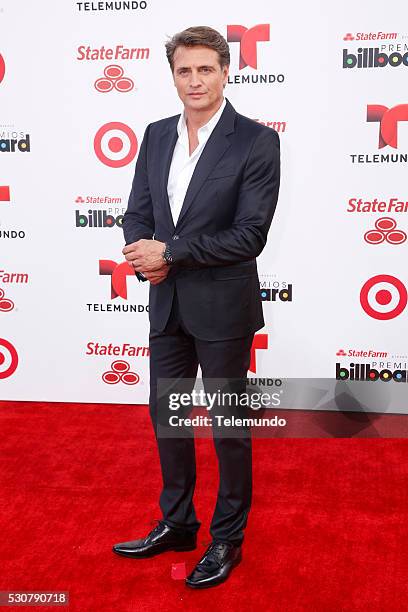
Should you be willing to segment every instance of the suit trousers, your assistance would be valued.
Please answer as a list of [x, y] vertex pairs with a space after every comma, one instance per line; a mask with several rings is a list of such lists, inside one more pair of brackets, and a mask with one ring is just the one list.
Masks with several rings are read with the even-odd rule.
[[[200, 526], [194, 507], [193, 498], [196, 480], [196, 466], [194, 436], [160, 436], [160, 401], [158, 397], [158, 380], [163, 379], [186, 380], [184, 391], [191, 392], [200, 364], [205, 392], [214, 390], [214, 379], [225, 379], [233, 381], [241, 380], [244, 385], [250, 362], [250, 352], [254, 333], [238, 338], [216, 341], [198, 339], [189, 333], [181, 318], [177, 294], [175, 289], [171, 313], [164, 331], [160, 332], [151, 327], [149, 337], [150, 359], [150, 413], [158, 447], [163, 481], [160, 504], [164, 522], [170, 527], [196, 532]], [[252, 450], [250, 429], [244, 426], [239, 429], [241, 435], [223, 431], [223, 427], [215, 427], [213, 418], [213, 440], [218, 461], [219, 477], [218, 494], [210, 528], [212, 540], [242, 544], [252, 497]], [[238, 417], [244, 414], [238, 406]], [[214, 405], [212, 413], [218, 412]]]

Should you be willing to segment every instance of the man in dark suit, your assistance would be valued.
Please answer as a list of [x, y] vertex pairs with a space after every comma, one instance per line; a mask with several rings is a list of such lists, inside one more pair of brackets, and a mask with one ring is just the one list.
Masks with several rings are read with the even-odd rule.
[[[175, 35], [165, 46], [178, 94], [184, 105], [184, 113], [151, 124], [147, 127], [140, 150], [127, 210], [123, 222], [126, 244], [123, 253], [140, 279], [150, 281], [149, 313], [150, 321], [150, 412], [159, 451], [163, 480], [160, 502], [163, 518], [145, 538], [115, 545], [114, 552], [133, 558], [152, 556], [168, 550], [194, 550], [199, 525], [192, 502], [196, 477], [194, 440], [192, 436], [160, 435], [161, 425], [159, 379], [193, 382], [200, 364], [206, 390], [215, 388], [211, 381], [222, 378], [228, 381], [245, 380], [250, 362], [250, 349], [255, 331], [264, 326], [256, 259], [264, 248], [277, 201], [280, 173], [278, 133], [237, 113], [223, 95], [230, 62], [228, 44], [219, 33], [209, 27], [193, 27]], [[215, 433], [213, 423], [214, 441], [219, 467], [220, 481], [216, 505], [211, 524], [212, 543], [185, 583], [192, 588], [204, 588], [224, 581], [241, 558], [241, 548], [251, 502], [252, 476], [250, 431], [244, 427], [236, 437], [219, 427]]]

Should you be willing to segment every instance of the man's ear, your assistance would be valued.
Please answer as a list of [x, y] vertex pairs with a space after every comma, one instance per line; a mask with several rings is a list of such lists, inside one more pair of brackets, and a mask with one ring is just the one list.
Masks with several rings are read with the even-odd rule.
[[229, 69], [229, 65], [223, 67], [224, 86], [225, 87], [228, 81]]

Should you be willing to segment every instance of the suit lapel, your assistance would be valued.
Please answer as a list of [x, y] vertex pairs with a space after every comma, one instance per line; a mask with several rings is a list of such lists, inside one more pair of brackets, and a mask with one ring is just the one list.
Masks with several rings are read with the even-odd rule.
[[202, 186], [207, 177], [231, 145], [228, 135], [234, 131], [234, 125], [236, 112], [228, 101], [218, 123], [211, 134], [201, 154], [194, 171], [187, 190], [176, 226], [179, 227], [180, 223], [185, 215]]
[[175, 228], [171, 212], [168, 195], [167, 186], [170, 168], [174, 150], [178, 138], [177, 127], [178, 116], [176, 117], [173, 125], [170, 125], [166, 132], [162, 134], [160, 141], [159, 159], [160, 169], [159, 173], [161, 193], [163, 193], [163, 202], [166, 214], [173, 231]]

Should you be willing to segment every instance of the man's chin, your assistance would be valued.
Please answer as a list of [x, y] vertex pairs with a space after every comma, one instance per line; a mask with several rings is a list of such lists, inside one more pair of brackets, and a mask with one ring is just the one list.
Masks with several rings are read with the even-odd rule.
[[188, 97], [185, 102], [185, 106], [189, 108], [196, 109], [200, 109], [204, 110], [210, 106], [212, 104], [211, 103], [206, 96], [201, 96], [196, 98], [192, 97]]

